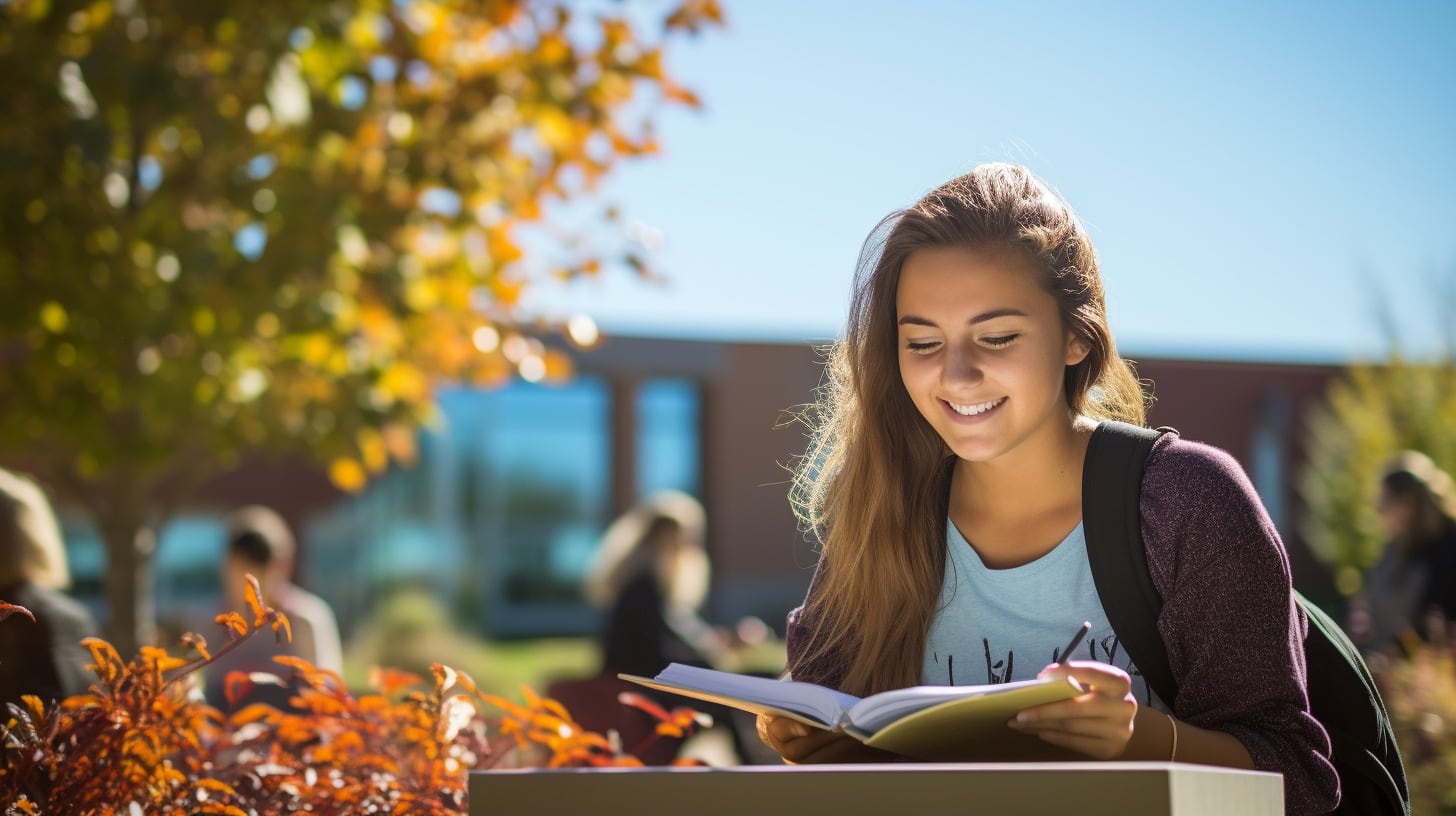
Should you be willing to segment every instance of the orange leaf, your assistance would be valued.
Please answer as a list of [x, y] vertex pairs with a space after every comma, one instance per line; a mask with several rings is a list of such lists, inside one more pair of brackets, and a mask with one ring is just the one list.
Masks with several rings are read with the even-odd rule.
[[195, 783], [197, 787], [231, 795], [235, 794], [234, 788], [219, 780], [207, 777], [197, 779]]
[[[230, 716], [229, 722], [233, 727], [237, 727], [261, 720], [269, 720], [279, 714], [278, 710], [264, 703], [253, 703], [239, 710]], [[241, 676], [246, 679], [246, 675], [240, 672], [231, 672], [227, 680], [231, 681], [235, 675]], [[230, 704], [234, 702], [231, 698], [232, 688], [229, 684], [228, 691]], [[249, 680], [249, 689], [253, 686]]]
[[659, 721], [667, 722], [672, 719], [667, 710], [657, 703], [644, 695], [634, 692], [621, 692], [618, 696], [618, 702], [638, 709], [647, 713]]
[[[682, 104], [694, 109], [700, 109], [702, 105], [701, 99], [694, 93], [688, 89], [665, 80], [661, 86], [662, 93], [665, 99]], [[642, 152], [653, 154], [658, 153], [660, 149], [655, 140], [649, 139], [643, 142], [641, 146]]]
[[29, 610], [24, 607], [3, 602], [0, 602], [0, 622], [14, 614], [22, 614], [27, 617], [34, 623], [35, 617]]
[[569, 713], [563, 705], [554, 699], [546, 698], [542, 702], [543, 707], [549, 712], [566, 722], [575, 725], [575, 722]]
[[266, 615], [261, 596], [261, 589], [257, 578], [249, 572], [246, 576], [245, 598], [247, 603], [254, 615], [253, 627], [261, 627], [264, 623]]
[[38, 724], [44, 721], [44, 704], [39, 696], [28, 694], [23, 694], [21, 700], [23, 705], [33, 722]]
[[435, 678], [436, 693], [441, 695], [455, 684], [457, 675], [454, 669], [441, 663], [436, 662], [431, 664], [431, 670]]
[[369, 685], [383, 694], [388, 696], [406, 688], [423, 684], [423, 678], [416, 674], [387, 667], [372, 667], [369, 674]]
[[291, 626], [286, 616], [282, 612], [277, 612], [272, 624], [275, 634], [275, 638], [278, 645], [281, 645], [286, 642], [291, 643], [292, 637]]
[[529, 686], [522, 684], [521, 688], [527, 704], [532, 709], [536, 709], [541, 707], [541, 698]]
[[527, 719], [531, 716], [529, 710], [502, 697], [494, 695], [482, 694], [481, 699], [485, 702], [502, 710], [512, 717], [518, 719]]

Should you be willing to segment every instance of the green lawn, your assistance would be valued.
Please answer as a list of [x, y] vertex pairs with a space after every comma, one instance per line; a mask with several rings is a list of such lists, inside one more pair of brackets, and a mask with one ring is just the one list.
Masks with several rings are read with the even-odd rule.
[[[488, 641], [453, 627], [445, 610], [431, 597], [413, 593], [386, 600], [375, 618], [358, 629], [346, 646], [344, 679], [350, 688], [359, 691], [369, 689], [369, 669], [374, 666], [388, 666], [431, 678], [430, 663], [439, 662], [470, 675], [481, 690], [520, 701], [522, 684], [542, 693], [553, 679], [587, 677], [598, 670], [599, 655], [594, 641], [589, 637]], [[784, 665], [784, 648], [781, 641], [769, 641], [729, 653], [720, 667], [728, 671], [779, 673]]]

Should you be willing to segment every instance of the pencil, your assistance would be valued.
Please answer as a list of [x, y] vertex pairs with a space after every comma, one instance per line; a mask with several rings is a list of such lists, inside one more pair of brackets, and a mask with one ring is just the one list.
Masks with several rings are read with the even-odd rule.
[[1071, 654], [1080, 644], [1084, 638], [1090, 631], [1091, 625], [1090, 621], [1084, 621], [1082, 625], [1068, 644], [1059, 654], [1056, 665], [1060, 665], [1066, 661]]

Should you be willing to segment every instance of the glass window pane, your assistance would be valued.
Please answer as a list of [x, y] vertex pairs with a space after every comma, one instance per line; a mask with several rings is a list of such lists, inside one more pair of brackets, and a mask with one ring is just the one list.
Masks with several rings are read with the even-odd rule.
[[606, 521], [610, 498], [610, 392], [601, 381], [582, 377], [563, 387], [544, 387], [520, 383], [483, 395], [479, 442], [474, 457], [473, 494], [497, 540], [481, 542], [496, 554], [495, 562], [503, 580], [503, 598], [508, 603], [580, 600], [579, 585], [589, 564], [597, 538]]
[[701, 485], [700, 395], [694, 384], [683, 380], [659, 379], [644, 382], [636, 392], [636, 444], [637, 496], [645, 496], [660, 490], [673, 489], [699, 496]]

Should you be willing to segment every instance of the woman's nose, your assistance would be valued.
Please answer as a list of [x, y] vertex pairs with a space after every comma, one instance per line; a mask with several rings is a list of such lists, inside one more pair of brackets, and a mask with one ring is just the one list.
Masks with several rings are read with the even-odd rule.
[[979, 384], [984, 378], [981, 359], [977, 349], [969, 344], [950, 344], [948, 348], [945, 367], [942, 372], [942, 377], [947, 386], [952, 384], [962, 386]]

